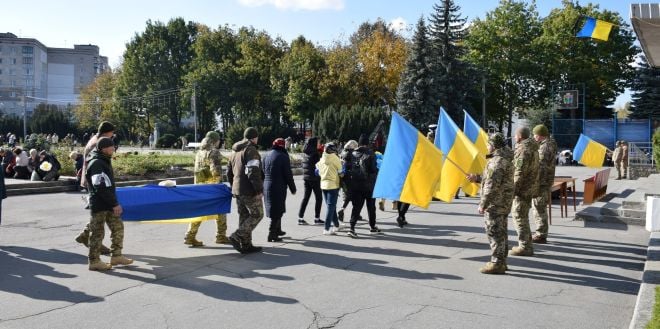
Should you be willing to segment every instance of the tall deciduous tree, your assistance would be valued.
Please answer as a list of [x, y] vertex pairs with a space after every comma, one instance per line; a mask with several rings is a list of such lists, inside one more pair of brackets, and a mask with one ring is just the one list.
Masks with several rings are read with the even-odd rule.
[[431, 54], [429, 46], [428, 31], [425, 23], [425, 19], [421, 17], [417, 24], [413, 39], [408, 59], [398, 87], [397, 96], [397, 108], [400, 114], [404, 116], [407, 120], [419, 129], [424, 131], [426, 126], [431, 123], [437, 122], [439, 102], [439, 98], [433, 87], [433, 78], [430, 65], [431, 58]]
[[[176, 90], [182, 88], [184, 84], [183, 78], [193, 58], [193, 51], [192, 47], [197, 35], [197, 25], [192, 22], [186, 23], [183, 18], [174, 18], [166, 24], [159, 21], [153, 22], [148, 20], [145, 31], [137, 35], [128, 43], [123, 59], [122, 70], [117, 91], [119, 97], [135, 96], [139, 97], [150, 96], [157, 92], [165, 90]], [[171, 130], [179, 130], [182, 118], [190, 113], [190, 108], [178, 102], [169, 101], [160, 103], [148, 104], [141, 104], [151, 117], [169, 125]], [[134, 108], [133, 104], [127, 107]], [[137, 116], [138, 112], [131, 115]], [[130, 112], [129, 108], [124, 110]]]
[[489, 118], [498, 122], [501, 128], [503, 121], [507, 122], [509, 137], [511, 136], [512, 119], [514, 110], [523, 115], [527, 109], [537, 104], [539, 92], [541, 86], [537, 81], [539, 68], [537, 64], [538, 52], [535, 46], [535, 41], [541, 34], [541, 22], [534, 3], [528, 4], [522, 1], [501, 0], [497, 8], [487, 13], [485, 19], [475, 21], [466, 40], [466, 44], [469, 49], [467, 59], [486, 74], [488, 95], [488, 112]]
[[113, 98], [114, 92], [117, 82], [117, 73], [108, 71], [101, 74], [90, 84], [81, 90], [79, 105], [73, 108], [73, 113], [78, 123], [79, 129], [95, 131], [100, 121], [109, 121], [114, 123], [119, 127], [125, 127], [133, 122], [120, 122], [119, 117], [120, 111], [116, 111], [115, 104]]
[[[564, 0], [562, 8], [553, 9], [543, 21], [542, 26], [542, 34], [538, 41], [540, 48], [544, 51], [539, 53], [538, 61], [543, 64], [543, 74], [542, 83], [550, 89], [572, 84], [584, 84], [586, 91], [586, 106], [588, 118], [601, 117], [611, 117], [611, 110], [606, 108], [613, 103], [617, 95], [623, 92], [634, 76], [634, 69], [631, 65], [639, 49], [633, 44], [635, 38], [629, 26], [618, 13], [606, 10], [600, 10], [598, 6], [590, 3], [584, 6], [575, 5], [572, 1]], [[592, 17], [615, 24], [609, 36], [609, 41], [601, 41], [584, 38], [575, 38], [575, 27], [580, 28], [585, 16]]]
[[635, 76], [632, 86], [633, 91], [630, 117], [635, 118], [647, 118], [651, 117], [660, 118], [660, 69], [650, 67], [645, 57], [642, 55], [642, 61], [636, 69]]
[[438, 92], [439, 102], [453, 119], [460, 123], [463, 119], [462, 110], [468, 106], [470, 93], [476, 84], [466, 62], [462, 59], [466, 52], [464, 45], [466, 34], [466, 25], [467, 19], [461, 16], [460, 9], [453, 0], [440, 0], [439, 4], [434, 5], [429, 27], [431, 47], [433, 53], [431, 65], [434, 77], [433, 88]]

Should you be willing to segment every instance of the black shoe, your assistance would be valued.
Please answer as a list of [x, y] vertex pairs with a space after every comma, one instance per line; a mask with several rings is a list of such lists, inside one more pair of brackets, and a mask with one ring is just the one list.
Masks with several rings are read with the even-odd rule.
[[309, 225], [305, 220], [301, 219], [298, 220], [298, 225]]
[[350, 230], [347, 235], [348, 236], [352, 238], [358, 238], [358, 236], [354, 230]]
[[323, 220], [319, 219], [315, 219], [314, 222], [314, 224], [324, 224], [325, 222]]
[[401, 217], [397, 217], [396, 221], [399, 227], [402, 228], [403, 228], [405, 224], [405, 219], [404, 221]]
[[234, 249], [241, 253], [245, 253], [241, 245], [241, 243], [237, 238], [232, 235], [232, 236], [229, 237], [229, 240], [232, 245]]
[[370, 229], [370, 233], [373, 234], [382, 234], [382, 232], [378, 227], [374, 227]]
[[263, 248], [258, 246], [250, 245], [244, 249], [244, 253], [252, 253], [261, 252]]
[[341, 222], [345, 221], [344, 220], [344, 210], [343, 208], [341, 209], [337, 212], [338, 220]]
[[267, 239], [268, 242], [281, 242], [284, 240], [276, 235], [269, 235]]
[[287, 233], [283, 231], [279, 231], [277, 234], [277, 236], [285, 236], [286, 234]]

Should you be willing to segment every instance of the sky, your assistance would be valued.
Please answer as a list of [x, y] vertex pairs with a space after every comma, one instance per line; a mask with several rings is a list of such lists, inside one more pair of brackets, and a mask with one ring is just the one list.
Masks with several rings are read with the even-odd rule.
[[[365, 21], [374, 21], [380, 18], [401, 30], [404, 35], [409, 35], [416, 22], [422, 15], [428, 18], [438, 0], [224, 0], [190, 0], [186, 1], [122, 0], [95, 2], [76, 0], [33, 0], [22, 4], [29, 3], [29, 8], [22, 6], [4, 6], [0, 14], [0, 32], [11, 32], [20, 37], [35, 38], [49, 47], [72, 48], [74, 44], [94, 44], [99, 46], [101, 54], [109, 58], [110, 66], [114, 68], [119, 65], [125, 46], [136, 34], [143, 31], [147, 20], [166, 22], [173, 17], [182, 17], [187, 21], [199, 22], [214, 28], [223, 25], [234, 27], [249, 26], [266, 31], [273, 37], [280, 37], [289, 42], [301, 35], [319, 45], [328, 45], [335, 40], [345, 41]], [[485, 17], [486, 13], [497, 7], [499, 0], [454, 0], [461, 9], [462, 15], [470, 20]], [[618, 12], [629, 22], [631, 2], [620, 0], [593, 1], [599, 4], [600, 8]], [[537, 0], [538, 13], [543, 17], [552, 9], [561, 7], [561, 0]], [[629, 94], [625, 94], [616, 101], [621, 104], [630, 99]]]

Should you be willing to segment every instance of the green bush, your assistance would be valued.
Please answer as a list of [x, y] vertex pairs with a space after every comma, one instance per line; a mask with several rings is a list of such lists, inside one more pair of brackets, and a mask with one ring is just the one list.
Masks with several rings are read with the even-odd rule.
[[178, 138], [172, 134], [165, 134], [159, 138], [158, 139], [156, 143], [156, 147], [163, 148], [171, 148], [178, 140]]
[[31, 149], [35, 149], [38, 151], [44, 150], [49, 151], [51, 147], [51, 146], [42, 135], [39, 135], [34, 133], [30, 135], [29, 135], [23, 146], [24, 151], [28, 151]]
[[659, 129], [654, 133], [653, 140], [653, 154], [656, 166], [660, 171], [660, 129]]
[[259, 132], [259, 138], [258, 143], [261, 147], [261, 149], [267, 149], [271, 147], [273, 140], [280, 137], [283, 138], [296, 135], [295, 129], [290, 128], [279, 124], [272, 126], [265, 126], [257, 124], [241, 123], [234, 124], [227, 130], [226, 137], [225, 147], [230, 148], [234, 143], [243, 139], [243, 131], [249, 126], [255, 126]]

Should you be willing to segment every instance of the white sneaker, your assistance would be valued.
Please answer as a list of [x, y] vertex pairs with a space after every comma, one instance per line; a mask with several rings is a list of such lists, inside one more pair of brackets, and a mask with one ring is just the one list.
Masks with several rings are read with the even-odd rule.
[[324, 229], [323, 231], [323, 235], [336, 235], [336, 234], [333, 228], [329, 229], [331, 230], [326, 230]]

